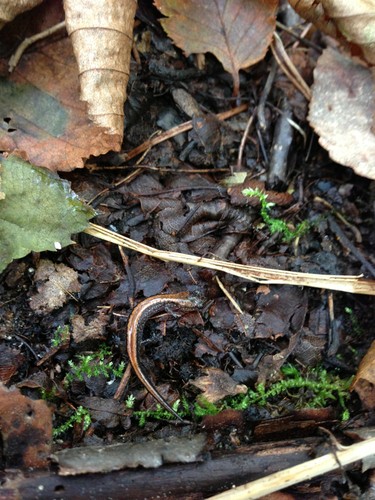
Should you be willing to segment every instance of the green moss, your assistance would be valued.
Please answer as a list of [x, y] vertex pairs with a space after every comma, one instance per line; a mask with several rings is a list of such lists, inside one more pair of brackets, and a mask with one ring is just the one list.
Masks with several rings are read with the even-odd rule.
[[70, 416], [68, 420], [58, 427], [53, 430], [53, 437], [55, 438], [72, 428], [75, 423], [79, 424], [83, 423], [83, 430], [87, 430], [91, 424], [91, 417], [89, 412], [85, 407], [79, 406], [74, 413]]
[[78, 355], [77, 358], [78, 362], [76, 363], [72, 360], [67, 361], [71, 371], [69, 372], [65, 378], [66, 383], [69, 384], [74, 380], [83, 381], [87, 377], [89, 378], [102, 375], [108, 378], [121, 377], [124, 371], [125, 363], [121, 362], [116, 368], [113, 362], [106, 359], [111, 356], [111, 352], [110, 348], [103, 344], [98, 351], [87, 355]]
[[251, 188], [242, 190], [242, 192], [245, 196], [258, 198], [261, 204], [260, 213], [263, 220], [270, 230], [271, 234], [279, 233], [282, 234], [283, 241], [288, 242], [302, 236], [307, 233], [310, 228], [310, 223], [306, 220], [298, 224], [294, 230], [291, 230], [287, 223], [280, 219], [274, 218], [270, 216], [270, 210], [275, 204], [267, 201], [268, 195], [259, 189], [249, 189]]
[[62, 344], [69, 340], [70, 336], [69, 326], [67, 325], [63, 325], [65, 326], [58, 326], [58, 327], [53, 334], [51, 341], [51, 345], [54, 349], [58, 347]]

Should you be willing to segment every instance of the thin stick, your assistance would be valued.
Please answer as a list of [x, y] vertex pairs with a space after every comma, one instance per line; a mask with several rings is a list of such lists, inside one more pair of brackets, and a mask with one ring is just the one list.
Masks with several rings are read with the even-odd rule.
[[279, 65], [282, 70], [291, 81], [294, 85], [304, 96], [310, 102], [312, 93], [309, 87], [304, 80], [289, 57], [284, 47], [281, 39], [275, 31], [274, 35], [274, 39], [271, 44], [271, 49], [274, 56]]
[[24, 39], [23, 41], [18, 47], [15, 53], [11, 57], [8, 64], [8, 70], [10, 73], [14, 70], [26, 49], [31, 45], [36, 42], [49, 36], [64, 28], [66, 24], [65, 21], [63, 21], [41, 32], [30, 37]]
[[237, 171], [241, 170], [243, 154], [244, 149], [249, 132], [254, 120], [254, 118], [257, 112], [256, 107], [253, 112], [250, 116], [247, 123], [246, 127], [241, 140], [238, 156], [237, 165]]

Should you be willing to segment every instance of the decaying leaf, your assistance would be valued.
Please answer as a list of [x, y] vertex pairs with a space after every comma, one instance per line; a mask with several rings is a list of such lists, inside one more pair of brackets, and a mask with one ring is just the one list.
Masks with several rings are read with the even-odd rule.
[[227, 396], [233, 396], [239, 394], [245, 394], [247, 391], [247, 387], [242, 384], [237, 384], [228, 374], [217, 368], [208, 368], [205, 370], [208, 375], [199, 377], [195, 380], [191, 380], [188, 382], [203, 391], [202, 395], [204, 399], [211, 403], [214, 403], [222, 399]]
[[186, 54], [210, 52], [216, 56], [222, 64], [225, 70], [233, 75], [234, 85], [234, 95], [238, 95], [239, 89], [239, 70], [254, 64], [263, 58], [270, 43], [275, 26], [275, 14], [278, 4], [278, 0], [217, 0], [213, 2], [202, 2], [198, 0], [154, 0], [156, 6], [168, 19], [161, 19], [161, 24], [177, 46], [181, 48]]
[[319, 136], [319, 142], [329, 153], [332, 159], [341, 164], [352, 167], [357, 174], [370, 178], [375, 180], [375, 136], [372, 130], [375, 107], [373, 92], [373, 83], [371, 71], [349, 57], [329, 48], [325, 50], [319, 59], [314, 74], [314, 80], [312, 100], [310, 104], [309, 121]]
[[15, 156], [11, 156], [7, 159], [0, 158], [2, 169], [0, 173], [2, 180], [2, 188], [6, 197], [0, 201], [0, 272], [14, 259], [20, 258], [32, 251], [38, 251], [48, 250], [55, 251], [71, 243], [71, 234], [79, 232], [87, 227], [89, 219], [95, 215], [94, 209], [84, 204], [70, 188], [70, 184], [49, 171], [32, 165]]
[[79, 74], [81, 89], [81, 99], [87, 102], [89, 115], [95, 123], [110, 130], [111, 134], [118, 135], [121, 144], [124, 125], [124, 113], [123, 108], [126, 97], [126, 87], [128, 82], [134, 18], [136, 9], [136, 0], [121, 1], [115, 0], [64, 0], [67, 30], [72, 42], [79, 69]]
[[351, 386], [351, 389], [357, 392], [361, 400], [364, 407], [370, 410], [375, 409], [375, 340], [359, 365], [358, 370]]
[[[86, 111], [86, 104], [79, 100], [79, 85], [77, 68], [70, 41], [66, 38], [61, 40], [49, 43], [39, 51], [24, 55], [16, 69], [11, 75], [0, 79], [0, 115], [4, 124], [0, 129], [0, 150], [10, 152], [17, 150], [25, 152], [29, 161], [53, 170], [71, 170], [77, 167], [83, 167], [85, 159], [92, 155], [99, 155], [111, 150], [119, 148], [121, 141], [118, 137], [108, 134], [108, 130], [94, 125], [88, 117]], [[7, 60], [2, 60], [0, 68], [1, 74], [7, 74]]]
[[0, 343], [0, 381], [6, 385], [11, 379], [18, 371], [20, 367], [24, 364], [25, 358], [19, 350], [13, 349], [4, 343]]
[[158, 439], [136, 444], [130, 443], [105, 446], [96, 446], [78, 447], [57, 452], [53, 456], [54, 460], [59, 463], [60, 475], [74, 475], [88, 473], [101, 473], [128, 468], [134, 468], [140, 466], [147, 468], [154, 468], [159, 467], [164, 463], [174, 463], [178, 462], [189, 463], [199, 460], [199, 456], [205, 444], [205, 436], [202, 434], [198, 434], [191, 438], [172, 437], [168, 439]]
[[0, 4], [0, 29], [7, 23], [11, 21], [19, 14], [26, 11], [31, 9], [42, 2], [44, 0], [3, 0]]
[[71, 321], [73, 329], [72, 334], [73, 339], [77, 344], [83, 342], [91, 340], [105, 340], [105, 329], [109, 318], [107, 313], [101, 310], [97, 316], [86, 324], [84, 317], [80, 315], [73, 316]]
[[45, 401], [39, 400], [33, 400], [21, 394], [15, 387], [8, 389], [0, 382], [0, 430], [2, 441], [2, 457], [6, 468], [21, 467], [40, 468], [48, 466], [48, 461], [52, 439], [52, 415], [50, 410]]
[[311, 22], [322, 31], [342, 41], [346, 41], [356, 54], [359, 48], [365, 60], [371, 64], [375, 64], [375, 0], [296, 0], [289, 0], [289, 2], [300, 15]]
[[78, 273], [64, 264], [56, 264], [48, 260], [42, 259], [39, 263], [35, 274], [34, 279], [37, 284], [37, 292], [32, 295], [30, 301], [30, 308], [37, 312], [42, 313], [50, 312], [53, 310], [62, 306], [70, 296], [70, 294], [80, 291], [80, 284], [78, 281]]

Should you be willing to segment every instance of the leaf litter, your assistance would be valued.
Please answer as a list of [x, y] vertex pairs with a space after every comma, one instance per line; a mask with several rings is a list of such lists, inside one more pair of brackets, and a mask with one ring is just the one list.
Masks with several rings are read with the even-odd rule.
[[[58, 254], [49, 255], [52, 262], [72, 267], [82, 286], [77, 302], [71, 297], [48, 315], [37, 316], [28, 305], [37, 283], [33, 270], [39, 267], [37, 253], [11, 264], [2, 275], [0, 313], [6, 317], [6, 343], [26, 355], [32, 367], [33, 356], [26, 343], [41, 357], [50, 353], [39, 366], [39, 373], [53, 378], [54, 392], [46, 381], [24, 381], [30, 395], [39, 398], [42, 389], [58, 408], [56, 415], [66, 441], [74, 445], [94, 439], [102, 445], [139, 422], [146, 424], [138, 435], [162, 432], [170, 435], [179, 434], [178, 430], [163, 425], [158, 418], [164, 418], [134, 377], [130, 377], [121, 409], [117, 403], [106, 412], [106, 400], [111, 402], [120, 379], [114, 371], [124, 356], [126, 320], [134, 304], [153, 294], [188, 290], [206, 297], [204, 309], [178, 319], [167, 311], [147, 324], [141, 358], [149, 364], [154, 382], [160, 390], [185, 397], [179, 410], [192, 412], [199, 395], [186, 382], [202, 379], [208, 367], [231, 379], [235, 387], [245, 385], [255, 391], [261, 381], [269, 387], [287, 380], [281, 369], [285, 363], [296, 363], [307, 378], [310, 370], [336, 366], [336, 372], [343, 378], [353, 375], [371, 340], [353, 328], [353, 318], [346, 315], [345, 306], [353, 307], [361, 325], [371, 324], [370, 297], [359, 298], [288, 287], [260, 286], [230, 275], [222, 276], [224, 287], [241, 307], [243, 315], [233, 309], [213, 279], [215, 272], [156, 260], [127, 251], [121, 256], [114, 247], [81, 234], [78, 244]], [[211, 145], [183, 136], [183, 141], [163, 143], [149, 152], [136, 180], [119, 184], [123, 178], [115, 169], [99, 172], [103, 166], [116, 167], [120, 156], [96, 161], [95, 203], [101, 225], [156, 247], [203, 256], [210, 255], [247, 264], [314, 273], [359, 273], [364, 270], [355, 255], [343, 250], [332, 225], [327, 224], [326, 214], [343, 212], [341, 221], [350, 239], [350, 226], [345, 225], [345, 219], [356, 223], [362, 237], [361, 247], [367, 258], [371, 247], [370, 191], [368, 182], [327, 159], [321, 149], [314, 150], [314, 161], [305, 166], [302, 141], [295, 137], [296, 157], [291, 156], [288, 177], [278, 185], [269, 186], [263, 172], [269, 165], [256, 141], [261, 140], [267, 151], [271, 148], [273, 126], [277, 119], [281, 85], [276, 84], [270, 95], [266, 110], [267, 126], [262, 136], [250, 130], [245, 149], [243, 169], [261, 179], [261, 189], [275, 198], [268, 199], [273, 218], [283, 219], [292, 227], [305, 218], [312, 222], [310, 232], [290, 244], [283, 243], [279, 235], [272, 235], [260, 216], [258, 201], [239, 203], [240, 193], [231, 191], [233, 206], [227, 189], [217, 183], [220, 173], [217, 167], [229, 169], [235, 163], [240, 140], [238, 135], [215, 149], [205, 172], [196, 172]], [[317, 419], [304, 426], [290, 400], [273, 396], [267, 403], [266, 412], [253, 415], [256, 409], [229, 410], [229, 417], [211, 415], [211, 441], [220, 439], [222, 446], [238, 448], [241, 439], [233, 431], [230, 422], [245, 422], [243, 440], [253, 440], [268, 433], [261, 424], [269, 426], [269, 435], [275, 436], [273, 418], [287, 418], [288, 424], [276, 423], [290, 434], [306, 429], [310, 437], [316, 435], [318, 425], [326, 418], [331, 426], [339, 417], [338, 402], [329, 409], [315, 409]], [[175, 115], [180, 113], [172, 99], [170, 78], [175, 68], [181, 82], [182, 70], [192, 70], [192, 62], [179, 54], [160, 50], [163, 38], [151, 33], [150, 53], [143, 53], [146, 59], [159, 57], [168, 77], [152, 68], [152, 84], [142, 85], [150, 75], [146, 69], [132, 83], [132, 91], [139, 90], [151, 100], [129, 125], [124, 150], [130, 150], [149, 137], [154, 130], [161, 110], [172, 109]], [[207, 80], [197, 73], [188, 82], [189, 92], [209, 110], [216, 113], [226, 108], [233, 89], [221, 76], [220, 66], [208, 57], [206, 61]], [[82, 380], [70, 380], [68, 360], [83, 361], [104, 360], [108, 368], [105, 374], [83, 373]], [[254, 68], [257, 80], [244, 71], [241, 76], [252, 89], [252, 107], [258, 102], [268, 73], [264, 62]], [[74, 335], [56, 351], [50, 350], [51, 337], [60, 331], [56, 326], [74, 328]], [[92, 409], [91, 424], [75, 418], [70, 426], [61, 427], [77, 414], [81, 403]], [[367, 422], [359, 403], [352, 399], [349, 408], [361, 426]], [[16, 358], [10, 382], [23, 382], [22, 366]], [[75, 172], [71, 178], [78, 193], [88, 179]], [[248, 117], [243, 115], [236, 121], [243, 132]], [[307, 60], [313, 65], [314, 55], [306, 50]], [[301, 391], [299, 397], [301, 405], [308, 391]], [[82, 336], [86, 324], [92, 335]], [[179, 157], [189, 141], [191, 149]], [[241, 405], [238, 394], [231, 403]], [[104, 339], [107, 345], [105, 353], [100, 346]], [[241, 92], [247, 93], [247, 86], [241, 84]], [[369, 377], [362, 369], [358, 376]], [[153, 31], [145, 23], [141, 29]], [[363, 407], [372, 403], [364, 399]]]

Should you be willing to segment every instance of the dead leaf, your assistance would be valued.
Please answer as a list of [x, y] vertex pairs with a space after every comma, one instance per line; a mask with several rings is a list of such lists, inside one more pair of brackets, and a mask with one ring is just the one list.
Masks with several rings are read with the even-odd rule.
[[239, 394], [245, 394], [247, 391], [247, 387], [242, 384], [237, 384], [228, 374], [217, 368], [207, 368], [205, 371], [208, 375], [199, 377], [195, 380], [191, 380], [188, 382], [203, 391], [202, 395], [209, 403], [214, 403], [222, 399], [227, 396], [233, 396]]
[[90, 321], [88, 324], [85, 323], [85, 319], [80, 315], [73, 316], [72, 321], [71, 319], [73, 328], [72, 333], [73, 340], [77, 343], [84, 342], [90, 340], [104, 340], [106, 336], [105, 335], [105, 328], [108, 322], [108, 315], [106, 312], [100, 311], [98, 316]]
[[0, 346], [0, 381], [6, 384], [10, 381], [13, 376], [19, 369], [25, 361], [24, 357], [19, 350], [12, 349], [3, 342]]
[[289, 0], [289, 2], [298, 13], [300, 15], [306, 19], [314, 23], [317, 28], [331, 36], [341, 41], [345, 41], [352, 50], [353, 54], [357, 55], [359, 50], [362, 54], [364, 59], [371, 64], [375, 64], [375, 0], [354, 0], [350, 1], [344, 0]]
[[136, 0], [86, 0], [79, 2], [75, 0], [64, 0], [67, 30], [72, 42], [79, 69], [81, 92], [81, 100], [88, 102], [88, 114], [96, 124], [109, 129], [111, 134], [118, 135], [121, 143], [124, 125], [124, 113], [123, 108], [126, 97], [126, 88], [129, 76], [130, 59], [134, 18], [137, 4]]
[[37, 5], [38, 5], [44, 0], [12, 0], [10, 1], [5, 1], [0, 4], [0, 29], [7, 23], [11, 21], [19, 14], [31, 9]]
[[352, 167], [357, 174], [368, 178], [375, 179], [375, 136], [372, 131], [372, 121], [375, 110], [373, 94], [373, 83], [371, 71], [348, 57], [330, 48], [325, 50], [319, 59], [314, 74], [314, 81], [312, 99], [310, 104], [309, 121], [319, 136], [319, 142], [329, 153], [332, 159], [341, 164]]
[[[119, 149], [121, 141], [120, 136], [111, 136], [106, 129], [94, 125], [87, 116], [85, 103], [79, 101], [79, 84], [76, 64], [69, 39], [65, 39], [50, 43], [38, 51], [23, 56], [19, 64], [11, 75], [0, 79], [0, 116], [2, 120], [0, 131], [0, 149], [9, 152], [17, 150], [26, 152], [28, 159], [33, 163], [54, 170], [70, 170], [84, 167], [84, 160], [91, 155], [99, 155], [111, 150]], [[8, 76], [7, 61], [3, 60], [0, 64], [0, 73]]]
[[34, 278], [37, 283], [37, 292], [30, 298], [30, 308], [39, 313], [49, 312], [63, 305], [72, 293], [79, 292], [80, 286], [78, 279], [78, 273], [64, 264], [56, 264], [47, 260], [41, 260]]
[[355, 390], [358, 394], [364, 407], [370, 410], [375, 409], [375, 341], [373, 341], [368, 351], [362, 360], [358, 368], [358, 370], [351, 386], [351, 390]]
[[274, 286], [269, 292], [260, 294], [257, 303], [255, 315], [256, 316], [254, 334], [255, 338], [276, 338], [284, 336], [290, 337], [293, 332], [297, 332], [302, 328], [307, 310], [307, 295], [298, 288], [283, 285], [285, 286]]
[[48, 466], [48, 458], [50, 451], [52, 440], [52, 417], [51, 412], [45, 401], [37, 400], [36, 401], [24, 396], [15, 388], [8, 389], [2, 384], [0, 384], [0, 430], [3, 448], [2, 452], [5, 463], [5, 467], [10, 468], [21, 467], [40, 468]]
[[213, 2], [202, 2], [198, 0], [155, 0], [154, 3], [161, 13], [169, 17], [161, 20], [162, 26], [177, 46], [181, 48], [187, 56], [193, 53], [203, 53], [212, 52], [222, 64], [225, 70], [232, 74], [234, 82], [234, 96], [239, 94], [239, 70], [251, 66], [263, 58], [271, 41], [275, 26], [275, 15], [278, 4], [278, 0], [217, 0]]

